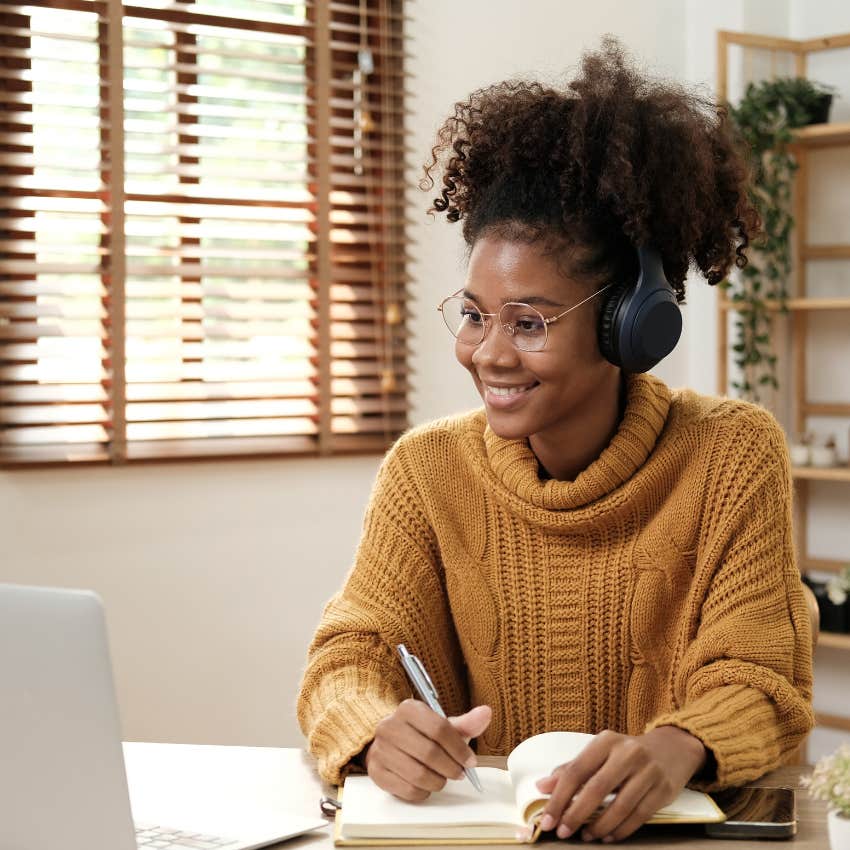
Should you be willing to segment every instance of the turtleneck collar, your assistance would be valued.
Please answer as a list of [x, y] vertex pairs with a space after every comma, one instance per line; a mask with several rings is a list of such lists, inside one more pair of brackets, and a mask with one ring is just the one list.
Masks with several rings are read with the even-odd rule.
[[646, 461], [653, 450], [666, 422], [671, 402], [671, 391], [662, 381], [648, 374], [626, 375], [626, 401], [624, 415], [612, 440], [597, 458], [572, 481], [542, 480], [538, 476], [539, 464], [526, 439], [502, 439], [486, 425], [484, 433], [485, 450], [492, 472], [502, 484], [522, 501], [547, 510], [573, 509], [587, 505], [604, 497], [629, 480]]

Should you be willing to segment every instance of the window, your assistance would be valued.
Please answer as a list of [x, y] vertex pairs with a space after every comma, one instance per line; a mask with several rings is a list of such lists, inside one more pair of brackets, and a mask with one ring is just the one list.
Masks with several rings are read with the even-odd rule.
[[0, 460], [6, 465], [78, 461], [97, 462], [232, 455], [319, 454], [382, 450], [406, 427], [407, 387], [405, 313], [403, 14], [402, 0], [361, 0], [288, 3], [269, 0], [142, 0], [135, 4], [87, 0], [48, 0], [38, 4], [5, 4], [0, 12], [3, 218], [0, 275]]

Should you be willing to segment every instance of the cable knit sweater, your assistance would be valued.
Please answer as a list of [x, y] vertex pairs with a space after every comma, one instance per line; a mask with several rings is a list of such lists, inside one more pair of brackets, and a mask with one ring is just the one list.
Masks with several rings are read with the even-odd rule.
[[377, 477], [355, 562], [341, 591], [329, 601], [311, 646], [298, 703], [298, 719], [324, 779], [339, 783], [353, 758], [372, 739], [377, 723], [412, 693], [393, 649], [401, 642], [424, 660], [448, 714], [458, 714], [481, 702], [493, 706], [493, 721], [476, 743], [480, 754], [504, 754], [528, 736], [550, 730], [643, 732], [660, 725], [675, 725], [698, 737], [714, 756], [710, 773], [695, 786], [709, 789], [742, 783], [764, 774], [790, 756], [812, 725], [810, 627], [792, 547], [790, 478], [784, 434], [770, 413], [744, 402], [701, 396], [689, 390], [673, 391], [652, 375], [629, 376], [624, 416], [614, 437], [602, 454], [572, 481], [540, 480], [538, 464], [526, 440], [501, 439], [488, 428], [483, 409], [409, 430], [390, 450]]

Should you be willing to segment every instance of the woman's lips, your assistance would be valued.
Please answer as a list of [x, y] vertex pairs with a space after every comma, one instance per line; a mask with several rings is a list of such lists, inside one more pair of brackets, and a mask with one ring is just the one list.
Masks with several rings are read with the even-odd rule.
[[521, 385], [516, 385], [507, 387], [490, 385], [483, 382], [485, 392], [484, 397], [485, 403], [490, 407], [501, 410], [512, 409], [524, 403], [532, 391], [538, 386], [537, 382]]

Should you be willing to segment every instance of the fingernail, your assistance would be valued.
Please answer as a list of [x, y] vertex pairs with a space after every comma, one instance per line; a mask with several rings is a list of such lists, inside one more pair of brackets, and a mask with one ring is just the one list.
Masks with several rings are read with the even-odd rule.
[[477, 760], [475, 755], [473, 754], [466, 760], [465, 765], [468, 768], [474, 768], [477, 764]]
[[570, 836], [572, 831], [566, 824], [562, 824], [557, 828], [557, 833], [558, 837], [564, 839]]
[[582, 840], [586, 842], [590, 842], [590, 841], [594, 840], [594, 836], [589, 832], [588, 831], [584, 831], [582, 835]]
[[608, 835], [608, 836], [603, 837], [602, 842], [608, 844], [612, 843], [614, 840], [614, 836], [612, 835]]
[[554, 828], [555, 822], [554, 818], [551, 814], [547, 814], [542, 818], [540, 826], [542, 831], [548, 831]]

